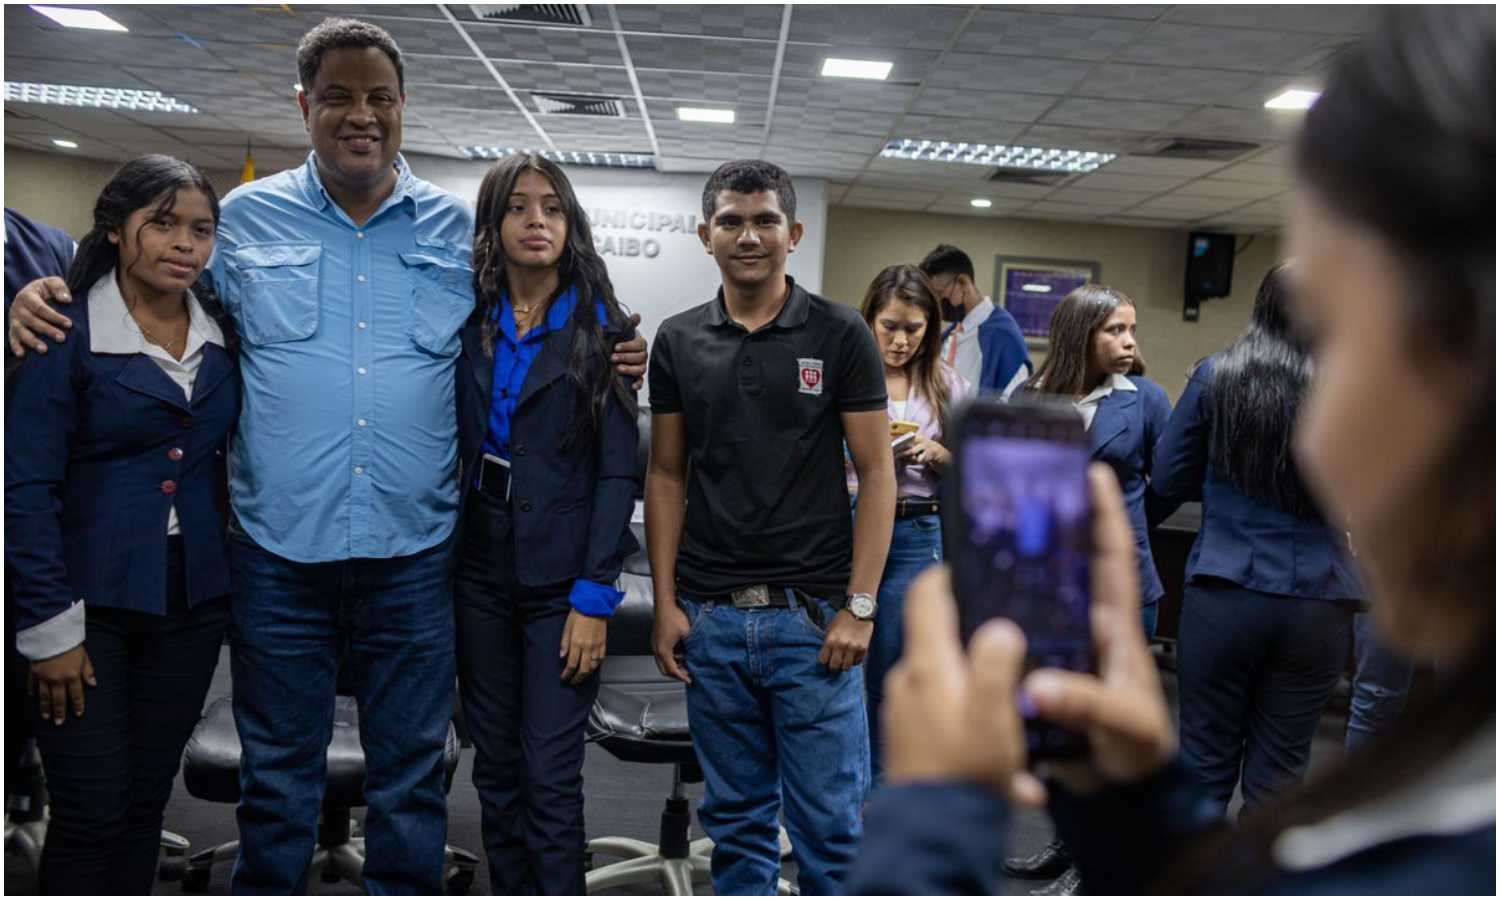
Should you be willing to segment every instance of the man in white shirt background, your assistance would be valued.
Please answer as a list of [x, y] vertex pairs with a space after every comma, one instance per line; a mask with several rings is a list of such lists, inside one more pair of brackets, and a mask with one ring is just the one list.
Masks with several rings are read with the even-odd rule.
[[973, 262], [964, 251], [952, 245], [940, 244], [923, 259], [919, 267], [930, 279], [942, 303], [945, 320], [956, 323], [944, 334], [942, 358], [981, 392], [999, 393], [1006, 398], [1030, 377], [1032, 367], [1021, 330], [1011, 314], [980, 293], [975, 284]]

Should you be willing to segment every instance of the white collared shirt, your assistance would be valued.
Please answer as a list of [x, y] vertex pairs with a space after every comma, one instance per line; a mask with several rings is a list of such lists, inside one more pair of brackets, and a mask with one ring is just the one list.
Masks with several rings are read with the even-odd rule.
[[[221, 328], [202, 308], [190, 290], [186, 295], [189, 323], [186, 345], [181, 360], [174, 358], [163, 348], [148, 341], [128, 309], [112, 271], [94, 284], [88, 294], [88, 311], [90, 331], [90, 350], [95, 353], [124, 354], [139, 353], [151, 358], [171, 380], [182, 389], [185, 400], [190, 402], [197, 373], [201, 365], [204, 345], [210, 343], [223, 347], [224, 339]], [[180, 535], [180, 527], [174, 505], [169, 509], [167, 535]]]
[[1138, 391], [1136, 385], [1123, 375], [1113, 374], [1102, 382], [1100, 386], [1073, 404], [1083, 420], [1086, 432], [1090, 429], [1099, 405], [1116, 390], [1134, 392]]
[[971, 384], [979, 385], [983, 362], [979, 339], [979, 327], [996, 311], [993, 301], [986, 297], [983, 301], [965, 315], [959, 326], [951, 331], [942, 350], [944, 360], [949, 360], [949, 352], [953, 353], [952, 365], [956, 372]]

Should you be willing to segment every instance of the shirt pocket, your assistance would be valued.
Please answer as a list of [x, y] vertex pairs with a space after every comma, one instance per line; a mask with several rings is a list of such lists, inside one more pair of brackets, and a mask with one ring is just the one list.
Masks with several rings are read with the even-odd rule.
[[454, 357], [459, 353], [461, 328], [475, 307], [473, 295], [473, 270], [467, 260], [442, 248], [419, 246], [416, 250], [399, 254], [411, 285], [408, 333], [413, 342], [424, 351], [439, 357]]
[[246, 340], [253, 344], [262, 345], [301, 340], [311, 337], [316, 332], [319, 316], [319, 304], [321, 243], [268, 243], [239, 247], [234, 258], [244, 287], [243, 320]]

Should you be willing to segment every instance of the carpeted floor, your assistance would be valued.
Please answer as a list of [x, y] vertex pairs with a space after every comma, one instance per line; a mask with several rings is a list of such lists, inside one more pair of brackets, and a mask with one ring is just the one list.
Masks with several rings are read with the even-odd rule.
[[[589, 746], [585, 766], [586, 821], [588, 837], [625, 836], [655, 843], [663, 803], [671, 784], [670, 768], [618, 762], [601, 748]], [[166, 814], [166, 827], [190, 840], [195, 851], [236, 839], [233, 808], [197, 800], [187, 795], [180, 778]], [[465, 749], [449, 795], [449, 843], [482, 856], [477, 798], [471, 779], [472, 751]], [[1018, 811], [1006, 843], [1009, 854], [1024, 855], [1042, 847], [1051, 837], [1051, 825], [1043, 812]], [[1332, 709], [1325, 717], [1312, 754], [1314, 771], [1341, 756], [1344, 715]], [[16, 858], [7, 853], [5, 864], [5, 891], [9, 895], [35, 893], [34, 875]], [[210, 698], [227, 695], [231, 689], [227, 653], [217, 671]], [[315, 879], [309, 890], [318, 894], [352, 894], [361, 892], [351, 883], [325, 884]], [[215, 868], [207, 893], [228, 894], [229, 863]], [[1007, 886], [1009, 894], [1024, 894], [1043, 886], [1046, 882], [1011, 881]], [[179, 895], [183, 893], [177, 881], [158, 881], [158, 894]], [[487, 893], [487, 877], [482, 864], [471, 894]], [[1166, 689], [1175, 709], [1175, 682], [1170, 674], [1165, 675]], [[701, 796], [701, 784], [688, 790], [695, 801]], [[633, 893], [660, 894], [660, 888], [642, 889]], [[710, 885], [702, 884], [699, 892], [712, 893]], [[694, 838], [703, 836], [695, 823]]]

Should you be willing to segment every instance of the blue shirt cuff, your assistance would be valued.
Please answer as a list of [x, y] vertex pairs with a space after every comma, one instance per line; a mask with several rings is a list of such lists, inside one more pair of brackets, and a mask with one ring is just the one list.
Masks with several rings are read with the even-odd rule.
[[616, 608], [624, 597], [624, 593], [615, 589], [612, 585], [607, 585], [581, 579], [576, 579], [569, 595], [569, 601], [573, 608], [582, 614], [607, 618], [612, 616]]

